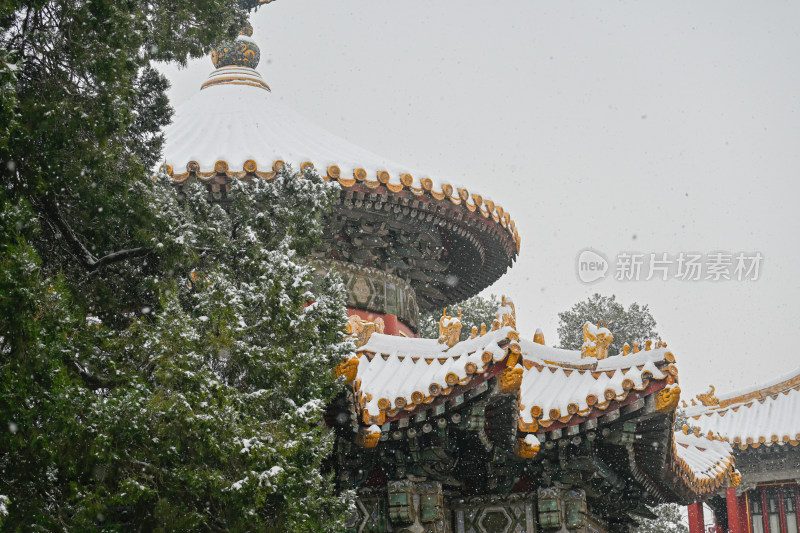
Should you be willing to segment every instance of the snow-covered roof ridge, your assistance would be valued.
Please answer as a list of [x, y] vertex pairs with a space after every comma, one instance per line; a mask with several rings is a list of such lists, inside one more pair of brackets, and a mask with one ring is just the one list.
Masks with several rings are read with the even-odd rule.
[[366, 344], [357, 349], [358, 366], [354, 381], [355, 390], [362, 412], [363, 424], [383, 423], [389, 418], [403, 415], [415, 410], [418, 406], [431, 403], [439, 396], [447, 396], [459, 387], [467, 386], [475, 379], [488, 380], [490, 368], [503, 369], [506, 365], [495, 365], [504, 361], [510, 353], [519, 351], [516, 331], [510, 327], [501, 327], [476, 337], [456, 343], [451, 347], [436, 339], [411, 338], [373, 333]]
[[520, 391], [519, 424], [522, 431], [535, 432], [547, 428], [558, 422], [568, 424], [576, 417], [587, 417], [595, 411], [604, 411], [618, 406], [633, 392], [641, 394], [658, 392], [650, 384], [664, 381], [658, 391], [675, 383], [677, 374], [672, 353], [663, 348], [642, 351], [635, 354], [611, 356], [601, 360], [591, 357], [581, 357], [581, 351], [558, 349], [525, 340], [520, 340], [524, 369]]
[[720, 409], [755, 399], [763, 399], [771, 396], [775, 396], [783, 392], [800, 389], [800, 366], [792, 371], [775, 377], [767, 381], [754, 386], [742, 389], [726, 394], [718, 396]]
[[673, 434], [672, 450], [673, 456], [673, 468], [680, 478], [685, 482], [698, 494], [705, 494], [715, 491], [724, 486], [737, 486], [741, 480], [741, 474], [736, 470], [732, 447], [728, 443], [720, 439], [696, 435], [682, 431], [678, 431]]
[[540, 364], [560, 366], [566, 368], [602, 371], [621, 369], [626, 369], [644, 364], [661, 362], [674, 363], [675, 359], [671, 351], [666, 348], [657, 348], [649, 350], [644, 350], [634, 353], [613, 355], [599, 360], [594, 357], [583, 357], [581, 350], [570, 350], [546, 346], [539, 343], [521, 339], [520, 343], [526, 360]]
[[301, 168], [312, 164], [326, 180], [338, 182], [343, 188], [362, 187], [377, 189], [381, 187], [394, 194], [406, 192], [463, 207], [499, 224], [510, 233], [519, 250], [520, 239], [510, 215], [487, 197], [429, 176], [366, 150], [327, 131], [283, 104], [272, 92], [256, 70], [242, 65], [229, 65], [213, 71], [201, 90], [177, 108], [173, 123], [165, 129], [164, 161], [163, 166], [176, 182], [182, 182], [191, 177], [205, 181], [221, 175], [237, 178], [271, 178], [282, 165], [289, 163]]
[[471, 338], [460, 341], [461, 321], [444, 313], [439, 325], [440, 335], [434, 339], [412, 338], [388, 335], [372, 331], [368, 337], [361, 337], [356, 356], [342, 363], [338, 372], [352, 382], [362, 425], [381, 424], [415, 415], [417, 409], [427, 409], [426, 405], [437, 401], [432, 407], [438, 409], [437, 396], [471, 394], [470, 389], [485, 388], [484, 381], [497, 377], [490, 385], [493, 392], [515, 394], [518, 400], [515, 408], [517, 429], [524, 433], [550, 432], [566, 426], [578, 425], [630, 405], [633, 410], [641, 409], [646, 399], [651, 409], [670, 414], [676, 408], [680, 393], [674, 356], [661, 341], [654, 350], [649, 341], [643, 351], [601, 358], [589, 357], [581, 350], [568, 350], [544, 346], [542, 333], [534, 334], [534, 341], [521, 339], [516, 328], [516, 313], [512, 300], [505, 297], [490, 330], [473, 328]]
[[797, 446], [800, 442], [800, 388], [787, 388], [780, 391], [720, 408], [704, 408], [704, 411], [687, 413], [692, 419], [690, 423], [698, 428], [704, 433], [709, 432], [720, 435], [724, 439], [740, 449], [751, 447], [757, 448], [762, 445], [770, 446], [775, 444]]

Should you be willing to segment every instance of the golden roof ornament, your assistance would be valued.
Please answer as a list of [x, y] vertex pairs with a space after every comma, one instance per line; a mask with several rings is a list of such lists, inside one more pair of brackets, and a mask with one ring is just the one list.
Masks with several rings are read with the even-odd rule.
[[210, 75], [208, 80], [202, 84], [201, 90], [216, 85], [242, 85], [253, 86], [270, 91], [269, 87], [254, 69], [258, 66], [260, 59], [260, 50], [257, 44], [251, 37], [253, 33], [253, 29], [249, 21], [234, 40], [226, 40], [213, 47], [211, 51], [211, 60], [216, 69]]
[[365, 320], [356, 315], [349, 315], [345, 333], [354, 337], [357, 348], [366, 345], [373, 333], [384, 333], [385, 325], [382, 317], [377, 317], [374, 322]]
[[502, 328], [507, 326], [516, 329], [516, 315], [514, 303], [511, 298], [507, 298], [506, 296], [502, 296], [501, 300], [501, 304], [497, 312], [497, 320]]
[[674, 411], [678, 406], [680, 399], [681, 388], [676, 385], [674, 386], [665, 388], [658, 392], [655, 397], [655, 407], [658, 412], [668, 413]]
[[608, 356], [608, 348], [613, 340], [613, 335], [607, 327], [609, 322], [602, 326], [600, 321], [596, 326], [587, 321], [583, 328], [583, 332], [584, 342], [581, 348], [581, 358], [593, 357], [599, 360], [604, 359]]
[[715, 387], [711, 384], [708, 392], [702, 394], [698, 394], [697, 398], [703, 405], [708, 407], [711, 406], [719, 405], [719, 401], [715, 394]]
[[451, 347], [459, 342], [462, 325], [461, 321], [462, 313], [461, 309], [459, 307], [459, 314], [458, 318], [447, 315], [447, 307], [443, 311], [443, 315], [439, 321], [439, 343], [446, 344]]
[[252, 40], [253, 30], [251, 23], [247, 22], [234, 41], [228, 40], [223, 41], [214, 47], [211, 52], [211, 59], [216, 69], [229, 66], [234, 66], [252, 68], [256, 68], [260, 60], [260, 50], [257, 44]]

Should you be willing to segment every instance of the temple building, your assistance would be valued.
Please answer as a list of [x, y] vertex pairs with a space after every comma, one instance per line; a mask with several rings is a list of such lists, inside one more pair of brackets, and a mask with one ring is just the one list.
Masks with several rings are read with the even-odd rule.
[[[207, 186], [211, 200], [225, 202], [233, 181], [272, 180], [281, 166], [315, 167], [323, 178], [339, 186], [339, 200], [326, 222], [329, 232], [313, 260], [317, 270], [335, 269], [344, 277], [349, 298], [349, 332], [357, 346], [356, 353], [337, 367], [344, 390], [328, 408], [326, 422], [336, 434], [335, 456], [330, 461], [340, 488], [357, 492], [357, 507], [348, 518], [347, 532], [403, 532], [492, 533], [549, 531], [634, 531], [638, 518], [653, 516], [647, 506], [665, 502], [693, 503], [736, 488], [740, 478], [731, 447], [740, 443], [713, 434], [672, 431], [680, 394], [676, 357], [660, 339], [625, 347], [622, 353], [607, 353], [614, 334], [600, 323], [583, 326], [583, 349], [574, 351], [548, 347], [540, 332], [527, 339], [517, 328], [515, 303], [505, 297], [493, 322], [464, 332], [456, 308], [442, 314], [437, 339], [418, 338], [420, 311], [438, 310], [476, 294], [497, 280], [514, 263], [522, 243], [515, 224], [503, 208], [474, 191], [456, 187], [368, 152], [320, 128], [280, 103], [256, 69], [260, 54], [249, 27], [235, 41], [221, 44], [211, 53], [215, 69], [196, 95], [176, 110], [175, 122], [166, 130], [165, 167], [178, 189], [197, 179]], [[778, 499], [787, 510], [789, 499]]]
[[[694, 427], [696, 432], [732, 445], [737, 467], [743, 476], [739, 486], [718, 491], [708, 502], [720, 531], [735, 533], [797, 533], [800, 528], [800, 515], [796, 509], [799, 499], [800, 465], [800, 368], [763, 384], [717, 397], [713, 386], [709, 393], [699, 395], [686, 409], [689, 425]], [[691, 533], [703, 532], [702, 506], [696, 504], [690, 508]]]

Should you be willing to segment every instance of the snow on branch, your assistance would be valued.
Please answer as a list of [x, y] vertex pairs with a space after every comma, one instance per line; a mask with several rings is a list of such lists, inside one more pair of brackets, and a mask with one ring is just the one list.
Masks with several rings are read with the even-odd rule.
[[117, 251], [98, 258], [86, 248], [62, 215], [58, 204], [52, 196], [46, 196], [43, 200], [46, 215], [61, 233], [73, 254], [88, 271], [95, 271], [110, 264], [133, 258], [143, 257], [151, 252], [151, 247], [141, 247]]

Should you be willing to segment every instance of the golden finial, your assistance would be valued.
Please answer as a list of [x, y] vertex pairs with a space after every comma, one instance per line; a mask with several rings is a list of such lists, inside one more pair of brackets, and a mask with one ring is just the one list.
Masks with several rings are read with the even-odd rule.
[[653, 341], [651, 340], [647, 340], [645, 344], [645, 351], [650, 351], [652, 348]]
[[639, 352], [640, 350], [638, 341], [635, 341], [633, 345], [633, 352], [634, 354]]
[[253, 29], [248, 21], [235, 41], [224, 41], [212, 49], [211, 56], [212, 61], [215, 67], [218, 68], [229, 66], [256, 68], [260, 59], [260, 51], [258, 45], [250, 38], [253, 33]]
[[627, 343], [626, 342], [623, 346], [623, 356], [625, 356], [629, 354], [631, 349], [630, 345]]
[[485, 335], [487, 331], [485, 323], [481, 323], [480, 330], [480, 334], [481, 336]]
[[471, 337], [469, 338], [473, 339], [477, 337], [478, 335], [478, 330], [477, 326], [473, 326], [471, 329]]
[[536, 343], [543, 345], [545, 344], [545, 340], [544, 335], [541, 329], [537, 329], [534, 335], [533, 341]]

